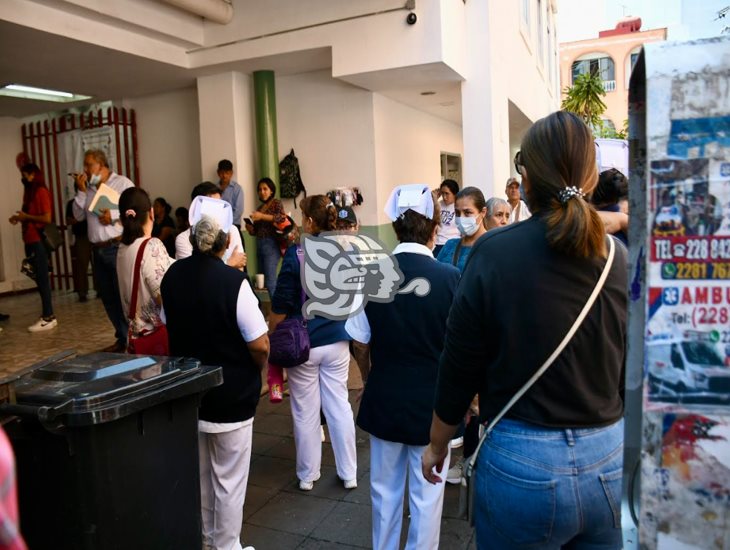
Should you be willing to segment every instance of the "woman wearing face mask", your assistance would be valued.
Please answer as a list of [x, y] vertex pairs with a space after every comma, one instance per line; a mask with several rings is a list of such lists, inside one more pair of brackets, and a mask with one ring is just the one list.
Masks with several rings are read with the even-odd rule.
[[477, 187], [466, 187], [457, 194], [455, 204], [456, 225], [461, 236], [460, 238], [451, 239], [444, 244], [437, 256], [438, 261], [454, 265], [463, 273], [470, 252], [473, 245], [487, 231], [483, 223], [487, 215], [486, 203], [482, 192]]

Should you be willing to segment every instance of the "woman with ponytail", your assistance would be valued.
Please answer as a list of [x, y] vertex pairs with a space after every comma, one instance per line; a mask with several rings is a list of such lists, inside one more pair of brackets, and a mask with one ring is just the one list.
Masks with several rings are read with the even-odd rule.
[[[129, 329], [132, 337], [152, 332], [163, 325], [160, 315], [161, 307], [160, 286], [164, 275], [173, 261], [168, 254], [165, 246], [160, 239], [152, 237], [154, 218], [150, 197], [144, 190], [137, 187], [131, 187], [120, 194], [119, 209], [123, 230], [116, 265], [122, 308], [129, 321]], [[133, 317], [129, 317], [136, 260], [138, 252], [142, 244], [146, 242], [139, 268], [139, 286], [136, 311]]]
[[482, 422], [494, 418], [549, 358], [577, 320], [607, 265], [606, 281], [576, 332], [541, 377], [510, 407], [479, 449], [475, 465], [475, 518], [478, 548], [502, 549], [528, 547], [621, 549], [621, 502], [623, 442], [623, 398], [627, 293], [627, 253], [623, 245], [605, 233], [603, 222], [585, 198], [597, 183], [594, 141], [588, 127], [575, 115], [561, 110], [536, 122], [525, 135], [517, 161], [532, 218], [487, 234], [474, 246], [450, 311], [431, 428], [431, 441], [423, 456], [423, 475], [433, 483], [439, 482], [449, 438], [478, 392]]
[[[347, 385], [350, 359], [349, 342], [350, 338], [345, 330], [345, 321], [336, 321], [316, 316], [307, 322], [310, 344], [309, 361], [288, 370], [288, 376], [296, 451], [296, 467], [300, 490], [309, 491], [320, 477], [322, 446], [320, 423], [320, 406], [325, 416], [335, 457], [337, 474], [346, 489], [356, 489], [356, 445], [353, 413], [349, 402]], [[270, 333], [288, 316], [302, 316], [303, 295], [300, 272], [304, 258], [301, 246], [290, 246], [285, 253], [272, 302], [272, 312], [269, 318]], [[302, 212], [302, 228], [304, 232], [315, 236], [322, 232], [336, 230], [337, 210], [328, 197], [320, 194], [304, 198], [300, 205]], [[271, 376], [276, 369], [269, 365], [270, 384], [274, 383]]]

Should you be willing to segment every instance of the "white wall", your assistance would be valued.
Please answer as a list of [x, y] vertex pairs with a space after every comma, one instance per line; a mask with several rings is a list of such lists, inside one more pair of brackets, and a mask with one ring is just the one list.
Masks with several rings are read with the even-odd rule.
[[[378, 224], [390, 223], [383, 212], [385, 202], [393, 188], [398, 185], [410, 183], [424, 183], [433, 188], [439, 187], [441, 180], [440, 152], [463, 154], [461, 127], [397, 102], [379, 94], [373, 94], [376, 174], [378, 196], [377, 215]], [[479, 185], [475, 182], [470, 182], [466, 185]]]
[[197, 95], [196, 89], [185, 89], [162, 94], [123, 100], [124, 106], [135, 110], [136, 114], [141, 187], [147, 190], [153, 201], [156, 196], [162, 196], [175, 208], [189, 205], [191, 189], [201, 181], [200, 144]]
[[255, 207], [255, 177], [256, 173], [255, 158], [255, 135], [254, 102], [251, 76], [237, 72], [227, 72], [198, 78], [198, 95], [200, 135], [201, 180], [217, 181], [217, 163], [224, 158], [230, 160], [234, 166], [234, 179], [242, 186], [244, 193], [244, 212], [247, 216]]
[[[371, 225], [376, 223], [375, 208], [373, 204], [375, 175], [372, 93], [332, 78], [327, 70], [276, 78], [276, 93], [279, 159], [283, 158], [293, 147], [299, 160], [302, 179], [309, 195], [325, 193], [335, 187], [348, 186], [360, 186], [366, 202], [356, 210], [362, 224]], [[293, 210], [292, 201], [285, 201], [286, 210]], [[294, 215], [297, 222], [301, 212], [297, 210]]]
[[[387, 98], [332, 79], [326, 70], [276, 79], [279, 157], [283, 158], [293, 146], [299, 160], [303, 180], [309, 194], [320, 194], [339, 186], [360, 186], [365, 201], [356, 211], [362, 225], [370, 226], [390, 223], [383, 213], [384, 203], [393, 187], [400, 184], [422, 182], [435, 187], [441, 182], [440, 153], [444, 151], [461, 154], [463, 150], [461, 127]], [[284, 201], [288, 211], [293, 209], [292, 201]], [[298, 209], [293, 215], [300, 216]]]
[[20, 179], [20, 174], [15, 163], [15, 156], [22, 151], [21, 128], [22, 121], [18, 119], [5, 117], [0, 119], [0, 151], [4, 151], [0, 158], [0, 209], [0, 293], [33, 287], [34, 283], [19, 272], [22, 260], [25, 256], [21, 234], [20, 225], [11, 225], [8, 221], [9, 217], [21, 208], [23, 189]]
[[[270, 0], [264, 3], [251, 0], [234, 0], [234, 20], [224, 27], [205, 21], [205, 48], [189, 53], [189, 66], [193, 68], [206, 67], [286, 53], [321, 48], [332, 48], [332, 74], [336, 77], [386, 69], [440, 62], [443, 57], [440, 37], [442, 23], [440, 6], [442, 1], [455, 2], [459, 0], [417, 0], [418, 24], [409, 26], [405, 21], [408, 11], [401, 9], [386, 14], [382, 11], [393, 8], [403, 8], [403, 0], [371, 0], [355, 2], [333, 2], [329, 0], [315, 0], [304, 2], [297, 0]], [[345, 19], [338, 22], [303, 29], [302, 27]], [[362, 18], [346, 19], [363, 14], [373, 14]]]

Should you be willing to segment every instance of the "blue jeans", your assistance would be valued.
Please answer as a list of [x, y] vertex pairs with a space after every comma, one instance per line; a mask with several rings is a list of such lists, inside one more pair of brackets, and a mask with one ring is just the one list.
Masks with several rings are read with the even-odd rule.
[[478, 458], [475, 482], [475, 519], [478, 548], [494, 550], [524, 548], [587, 550], [622, 548], [621, 516], [623, 445], [623, 420], [603, 428], [550, 429], [504, 418], [491, 433]]
[[36, 276], [35, 280], [38, 288], [42, 303], [42, 317], [50, 317], [54, 315], [51, 296], [51, 292], [49, 270], [49, 261], [48, 254], [42, 242], [41, 241], [31, 244], [25, 244], [25, 253], [33, 265]]
[[93, 248], [93, 259], [96, 278], [97, 291], [101, 298], [108, 317], [115, 329], [115, 336], [118, 343], [126, 346], [127, 341], [128, 323], [127, 317], [122, 308], [116, 269], [116, 261], [118, 249], [118, 245], [98, 248]]
[[268, 290], [270, 297], [273, 297], [276, 288], [277, 272], [278, 263], [281, 258], [281, 252], [276, 240], [274, 237], [257, 237], [256, 241], [257, 249], [257, 254], [259, 265], [259, 272], [264, 273], [265, 285]]

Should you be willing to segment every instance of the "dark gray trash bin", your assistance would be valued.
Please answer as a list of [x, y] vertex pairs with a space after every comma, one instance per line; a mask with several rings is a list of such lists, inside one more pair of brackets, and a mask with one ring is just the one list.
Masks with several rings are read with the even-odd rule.
[[207, 367], [192, 359], [96, 353], [45, 364], [14, 382], [15, 403], [2, 404], [0, 410], [18, 417], [5, 425], [16, 455], [21, 531], [30, 549], [151, 549], [200, 550], [201, 544], [199, 473], [197, 435], [198, 408], [201, 396], [208, 389], [223, 383], [220, 367]]

